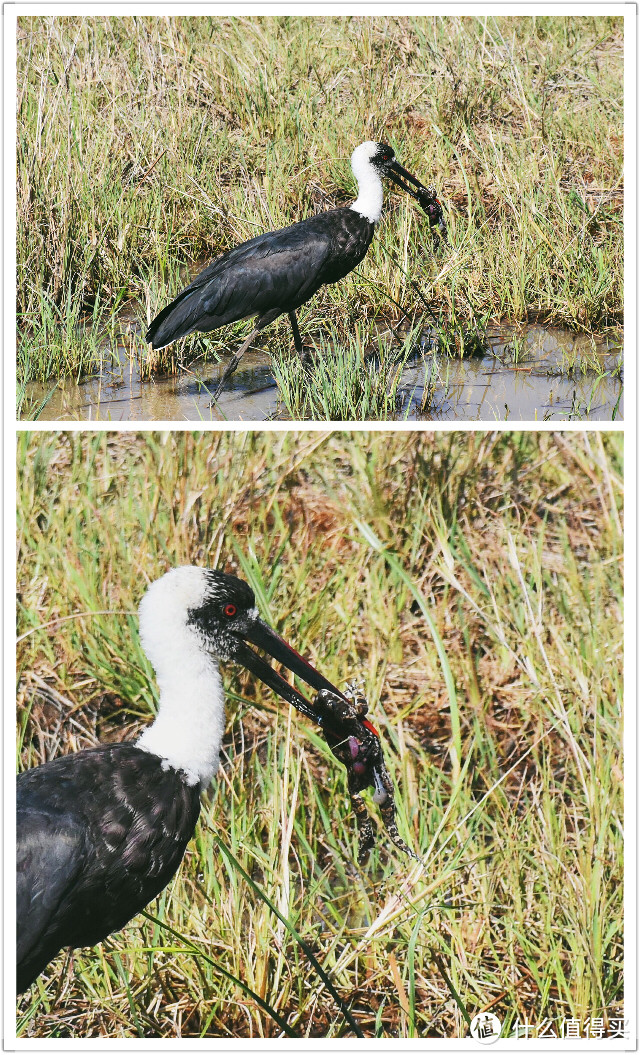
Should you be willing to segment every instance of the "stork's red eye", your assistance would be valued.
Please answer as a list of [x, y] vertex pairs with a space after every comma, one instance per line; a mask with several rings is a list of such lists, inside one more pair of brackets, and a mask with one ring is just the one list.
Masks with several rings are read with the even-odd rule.
[[237, 608], [234, 604], [230, 603], [223, 608], [224, 614], [228, 617], [234, 617], [237, 613]]

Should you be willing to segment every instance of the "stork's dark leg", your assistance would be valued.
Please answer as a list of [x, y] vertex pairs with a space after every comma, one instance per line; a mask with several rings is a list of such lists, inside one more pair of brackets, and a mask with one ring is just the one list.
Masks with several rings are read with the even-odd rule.
[[304, 368], [309, 368], [313, 363], [313, 359], [309, 349], [305, 349], [303, 345], [295, 313], [293, 311], [288, 314], [292, 329], [295, 349]]
[[212, 404], [217, 401], [228, 379], [235, 371], [242, 357], [260, 330], [260, 327], [256, 327], [238, 351], [231, 360], [225, 371], [212, 399]]
[[295, 312], [291, 310], [288, 315], [291, 324], [293, 335], [295, 349], [299, 356], [302, 356], [304, 350]]

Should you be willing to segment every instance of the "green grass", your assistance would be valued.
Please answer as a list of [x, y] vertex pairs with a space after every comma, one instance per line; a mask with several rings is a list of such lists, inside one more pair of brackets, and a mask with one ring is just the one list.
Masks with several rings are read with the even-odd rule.
[[[288, 417], [295, 420], [350, 421], [359, 419], [385, 421], [398, 419], [401, 400], [399, 389], [402, 371], [410, 356], [417, 335], [414, 329], [398, 344], [391, 355], [388, 350], [389, 332], [368, 335], [363, 324], [355, 323], [352, 341], [343, 344], [337, 330], [330, 323], [327, 333], [305, 351], [309, 360], [302, 364], [297, 356], [278, 356], [273, 362], [273, 371], [280, 392], [281, 404]], [[377, 338], [375, 353], [372, 347], [372, 337]]]
[[[457, 1037], [477, 1011], [491, 1006], [509, 1033], [516, 1021], [623, 1015], [622, 558], [622, 433], [291, 432], [21, 433], [18, 437], [18, 765], [23, 768], [103, 740], [133, 738], [154, 713], [154, 676], [140, 648], [135, 611], [147, 583], [177, 563], [194, 563], [232, 570], [252, 582], [262, 614], [335, 683], [361, 676], [398, 793], [400, 832], [425, 859], [424, 872], [381, 837], [367, 867], [356, 867], [357, 838], [343, 771], [313, 728], [238, 668], [225, 666], [228, 711], [221, 772], [204, 798], [202, 818], [179, 873], [148, 911], [100, 946], [57, 958], [17, 1008], [22, 1037], [277, 1037], [285, 1026], [297, 1036], [353, 1036], [344, 1007], [366, 1037]], [[308, 951], [331, 979], [337, 997], [328, 990]]]
[[[622, 324], [623, 23], [621, 17], [443, 17], [22, 17], [18, 19], [18, 278], [19, 380], [78, 375], [97, 368], [110, 317], [122, 303], [134, 302], [141, 324], [136, 359], [147, 355], [142, 335], [149, 321], [203, 262], [244, 239], [354, 198], [348, 159], [355, 144], [369, 137], [389, 139], [403, 164], [426, 184], [433, 183], [446, 206], [451, 246], [436, 248], [416, 202], [391, 189], [375, 243], [355, 274], [317, 294], [306, 317], [312, 333], [334, 327], [343, 345], [357, 344], [353, 326], [408, 317], [430, 321], [429, 308], [443, 318], [541, 318], [591, 332]], [[171, 368], [177, 355], [188, 359], [199, 345], [191, 338], [149, 368]], [[283, 328], [272, 334], [270, 348], [277, 354], [291, 343]], [[235, 334], [223, 329], [210, 348], [230, 350]]]

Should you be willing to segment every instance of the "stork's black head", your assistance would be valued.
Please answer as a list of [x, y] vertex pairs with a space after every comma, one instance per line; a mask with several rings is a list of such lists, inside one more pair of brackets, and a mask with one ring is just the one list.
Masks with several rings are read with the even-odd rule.
[[309, 701], [248, 645], [254, 645], [285, 666], [314, 689], [327, 689], [343, 698], [343, 694], [272, 630], [259, 616], [253, 591], [247, 583], [232, 575], [209, 569], [184, 567], [172, 570], [151, 586], [141, 605], [141, 629], [147, 640], [147, 650], [155, 630], [163, 623], [166, 642], [181, 624], [196, 632], [200, 646], [222, 660], [230, 660], [241, 664], [287, 701], [309, 716], [318, 719]]
[[375, 149], [370, 160], [370, 164], [378, 171], [381, 176], [386, 176], [395, 162], [395, 154], [392, 148], [387, 144], [382, 142], [374, 143]]
[[202, 580], [202, 594], [198, 602], [187, 610], [187, 623], [197, 630], [206, 648], [222, 659], [236, 659], [237, 641], [244, 638], [258, 619], [254, 592], [246, 582], [232, 575], [209, 569], [199, 569]]

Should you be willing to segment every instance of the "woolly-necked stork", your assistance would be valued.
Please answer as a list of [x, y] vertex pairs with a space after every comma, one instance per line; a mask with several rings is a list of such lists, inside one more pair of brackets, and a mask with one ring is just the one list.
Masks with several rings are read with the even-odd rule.
[[[63, 947], [91, 946], [125, 925], [165, 887], [178, 868], [199, 816], [201, 794], [217, 771], [224, 726], [224, 694], [218, 660], [232, 660], [244, 666], [290, 704], [324, 726], [312, 704], [247, 644], [257, 646], [317, 690], [326, 690], [335, 704], [345, 697], [259, 618], [252, 589], [235, 576], [196, 567], [179, 567], [150, 585], [140, 605], [141, 643], [156, 672], [159, 689], [158, 715], [136, 742], [105, 744], [53, 760], [17, 776], [17, 991], [24, 992]], [[336, 711], [334, 732], [329, 714], [329, 742], [337, 744], [344, 738]], [[377, 733], [366, 720], [356, 728], [377, 741]]]
[[278, 231], [262, 234], [224, 253], [204, 269], [151, 323], [146, 336], [154, 349], [160, 349], [195, 331], [209, 332], [229, 323], [256, 316], [255, 328], [228, 365], [213, 397], [214, 402], [258, 332], [286, 312], [291, 323], [296, 351], [302, 356], [303, 348], [295, 312], [324, 285], [337, 282], [355, 268], [365, 256], [382, 211], [383, 199], [382, 177], [388, 177], [419, 202], [429, 217], [429, 223], [446, 236], [442, 208], [432, 188], [426, 188], [396, 161], [392, 148], [385, 143], [366, 141], [354, 150], [350, 163], [358, 186], [358, 196], [351, 206], [326, 211]]

